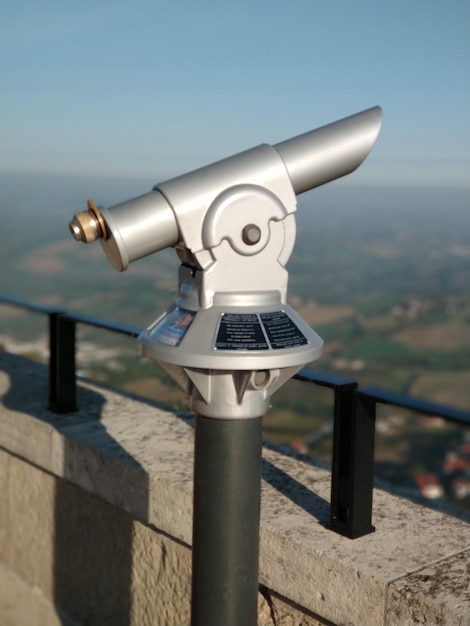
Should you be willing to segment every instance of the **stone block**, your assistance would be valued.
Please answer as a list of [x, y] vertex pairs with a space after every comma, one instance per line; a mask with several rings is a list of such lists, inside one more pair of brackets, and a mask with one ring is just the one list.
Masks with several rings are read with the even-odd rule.
[[53, 597], [54, 581], [53, 559], [54, 555], [55, 513], [55, 478], [14, 456], [9, 457], [8, 479], [6, 492], [8, 517], [6, 529], [7, 541], [3, 556], [4, 563], [32, 587], [38, 587], [48, 599]]
[[133, 532], [132, 553], [133, 561], [131, 587], [132, 601], [131, 614], [131, 625], [136, 626], [155, 626], [182, 625], [190, 623], [191, 565], [191, 552], [189, 548], [169, 539], [136, 521], [133, 526]]
[[2, 626], [80, 626], [58, 611], [43, 595], [38, 588], [33, 589], [11, 571], [6, 569], [0, 564], [0, 618]]
[[414, 626], [422, 624], [426, 626], [470, 626], [470, 549], [432, 564], [391, 583], [388, 594], [385, 626]]

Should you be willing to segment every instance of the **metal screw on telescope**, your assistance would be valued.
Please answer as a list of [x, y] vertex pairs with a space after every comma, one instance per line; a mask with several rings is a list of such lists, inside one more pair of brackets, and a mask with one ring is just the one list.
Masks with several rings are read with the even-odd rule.
[[257, 605], [262, 417], [269, 408], [271, 395], [307, 363], [320, 357], [323, 341], [287, 303], [288, 274], [285, 267], [295, 244], [296, 195], [354, 171], [365, 160], [379, 133], [382, 117], [381, 109], [376, 107], [272, 146], [265, 144], [155, 186], [150, 192], [105, 210], [89, 202], [88, 211], [76, 215], [69, 226], [75, 239], [88, 243], [99, 239], [105, 253], [116, 270], [125, 270], [131, 262], [170, 246], [175, 248], [182, 262], [179, 271], [179, 296], [173, 305], [138, 337], [142, 353], [164, 368], [187, 393], [189, 405], [196, 415], [194, 481], [192, 626], [255, 626]]
[[242, 238], [244, 242], [249, 245], [254, 245], [259, 242], [261, 236], [261, 232], [258, 226], [252, 224], [248, 224], [250, 225], [245, 226], [242, 232]]

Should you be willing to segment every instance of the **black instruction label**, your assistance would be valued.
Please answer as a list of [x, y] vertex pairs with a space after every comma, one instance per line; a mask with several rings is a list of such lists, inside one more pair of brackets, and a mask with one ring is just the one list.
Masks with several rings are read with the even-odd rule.
[[260, 316], [265, 330], [272, 348], [275, 349], [280, 349], [294, 347], [304, 345], [308, 342], [306, 338], [284, 311], [277, 311], [270, 313], [262, 313]]
[[285, 312], [280, 311], [265, 313], [248, 313], [244, 314], [228, 313], [221, 315], [215, 344], [215, 348], [221, 350], [266, 350], [271, 349], [276, 350], [301, 346], [308, 343], [307, 339]]
[[226, 313], [221, 316], [215, 347], [222, 350], [265, 350], [269, 349], [267, 341], [262, 329], [260, 320], [257, 314], [242, 314]]

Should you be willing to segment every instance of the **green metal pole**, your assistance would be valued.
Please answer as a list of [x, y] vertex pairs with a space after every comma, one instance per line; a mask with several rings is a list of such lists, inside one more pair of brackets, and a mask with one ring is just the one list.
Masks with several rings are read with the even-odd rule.
[[196, 420], [194, 486], [192, 593], [191, 626], [257, 626], [257, 615], [261, 465], [262, 435], [262, 418], [236, 419], [215, 419], [197, 415]]

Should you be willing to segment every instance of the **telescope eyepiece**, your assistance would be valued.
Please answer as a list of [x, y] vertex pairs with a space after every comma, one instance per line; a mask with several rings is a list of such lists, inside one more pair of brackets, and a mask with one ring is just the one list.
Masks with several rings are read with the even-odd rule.
[[106, 228], [105, 223], [98, 208], [92, 200], [88, 200], [88, 210], [79, 212], [73, 216], [72, 220], [69, 224], [69, 229], [73, 237], [76, 241], [80, 241], [84, 243], [91, 243], [99, 239], [106, 239]]

